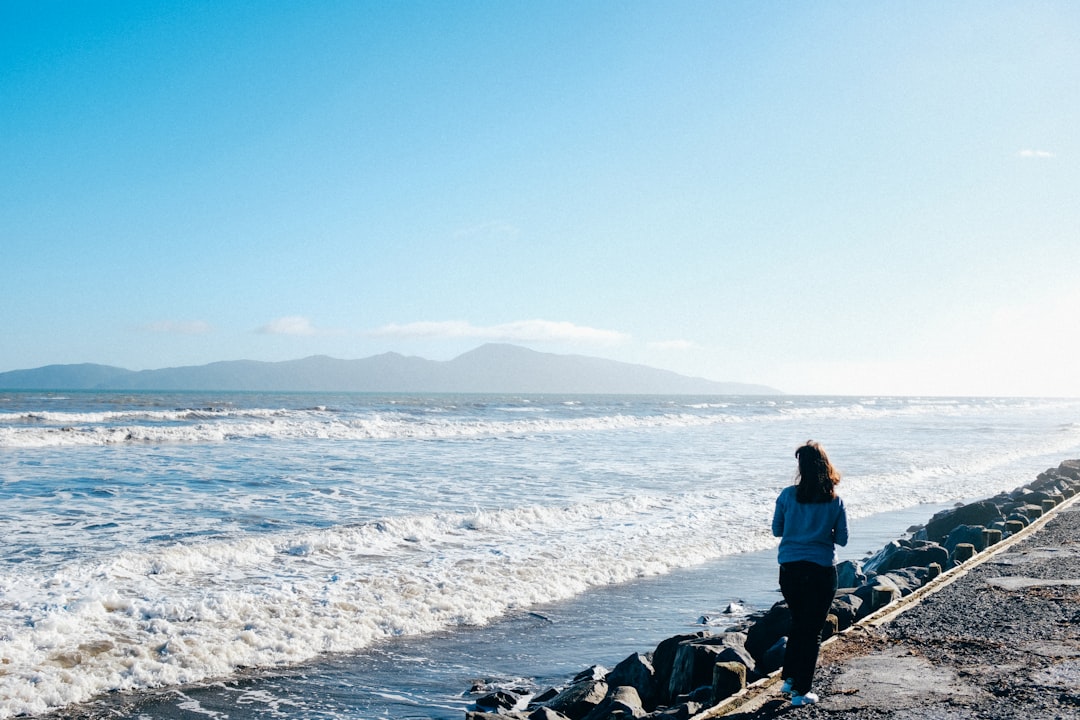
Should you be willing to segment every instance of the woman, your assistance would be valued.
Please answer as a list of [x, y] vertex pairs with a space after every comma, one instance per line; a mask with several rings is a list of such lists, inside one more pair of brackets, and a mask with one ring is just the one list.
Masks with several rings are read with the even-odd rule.
[[849, 538], [845, 507], [835, 489], [840, 477], [820, 445], [812, 440], [795, 450], [798, 463], [797, 484], [784, 489], [777, 499], [772, 524], [773, 535], [781, 538], [778, 556], [780, 567], [780, 587], [791, 613], [791, 624], [783, 664], [784, 692], [792, 694], [791, 705], [816, 704], [818, 696], [810, 691], [819, 651], [822, 630], [836, 591], [836, 545], [845, 546]]

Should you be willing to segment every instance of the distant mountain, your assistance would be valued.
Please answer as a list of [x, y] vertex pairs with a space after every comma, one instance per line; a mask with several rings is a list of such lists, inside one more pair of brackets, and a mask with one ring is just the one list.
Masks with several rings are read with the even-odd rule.
[[543, 353], [508, 344], [487, 344], [449, 361], [435, 361], [389, 353], [356, 360], [340, 360], [321, 355], [285, 362], [231, 361], [205, 365], [138, 371], [100, 365], [59, 365], [0, 373], [0, 388], [14, 390], [142, 390], [173, 391], [186, 390], [488, 393], [599, 394], [780, 394], [779, 390], [763, 385], [713, 381], [681, 375], [661, 369], [586, 356]]

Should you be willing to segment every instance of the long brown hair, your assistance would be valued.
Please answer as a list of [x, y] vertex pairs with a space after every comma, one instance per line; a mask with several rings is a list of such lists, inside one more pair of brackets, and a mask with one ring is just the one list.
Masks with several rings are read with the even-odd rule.
[[796, 450], [795, 455], [798, 461], [798, 483], [796, 493], [796, 500], [803, 503], [829, 502], [836, 496], [835, 487], [840, 482], [840, 474], [832, 465], [820, 444], [809, 439], [805, 444]]

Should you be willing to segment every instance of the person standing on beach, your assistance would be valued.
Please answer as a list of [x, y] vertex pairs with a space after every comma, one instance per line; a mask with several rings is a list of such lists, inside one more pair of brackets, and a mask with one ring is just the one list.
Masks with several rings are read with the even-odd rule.
[[777, 498], [772, 524], [773, 535], [781, 538], [778, 555], [780, 588], [791, 613], [791, 624], [783, 662], [784, 694], [791, 694], [792, 706], [815, 704], [819, 698], [811, 689], [819, 652], [822, 631], [837, 588], [836, 545], [847, 545], [848, 529], [845, 506], [835, 490], [841, 476], [831, 464], [825, 452], [817, 442], [808, 441], [795, 452], [798, 463], [797, 484], [785, 488]]

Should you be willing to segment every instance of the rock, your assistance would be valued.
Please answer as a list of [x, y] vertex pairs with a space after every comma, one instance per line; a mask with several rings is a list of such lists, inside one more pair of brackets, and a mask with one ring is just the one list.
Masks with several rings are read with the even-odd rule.
[[861, 620], [901, 596], [900, 590], [895, 583], [887, 575], [883, 575], [854, 590], [854, 594], [862, 601], [858, 611], [857, 620]]
[[652, 662], [655, 673], [655, 680], [658, 693], [656, 700], [657, 704], [666, 704], [671, 697], [667, 693], [678, 647], [684, 641], [705, 637], [709, 634], [702, 632], [692, 634], [683, 634], [670, 637], [660, 642], [652, 653]]
[[954, 564], [958, 565], [972, 558], [975, 554], [975, 547], [969, 543], [958, 543], [953, 552], [953, 560]]
[[929, 577], [929, 568], [913, 567], [908, 567], [895, 570], [876, 578], [879, 582], [887, 578], [899, 591], [901, 596], [906, 596], [910, 594], [915, 590], [925, 585]]
[[1006, 520], [1006, 525], [1008, 526], [1012, 523], [1019, 522], [1023, 527], [1027, 527], [1030, 523], [1030, 518], [1025, 514], [1018, 512], [1014, 512], [1009, 515]]
[[655, 669], [649, 657], [639, 652], [631, 655], [616, 665], [608, 675], [606, 679], [610, 687], [630, 686], [636, 690], [643, 706], [647, 710], [654, 710], [658, 703], [658, 692]]
[[739, 692], [746, 687], [746, 666], [738, 662], [719, 662], [714, 665], [713, 673], [711, 702], [715, 704], [726, 698]]
[[633, 687], [627, 686], [615, 687], [604, 700], [585, 716], [584, 720], [607, 720], [611, 718], [624, 718], [628, 717], [639, 718], [646, 714], [637, 691]]
[[866, 580], [866, 576], [861, 563], [857, 561], [847, 560], [837, 564], [837, 583], [838, 588], [853, 588], [863, 584]]
[[1016, 498], [1026, 504], [1038, 505], [1038, 506], [1042, 507], [1045, 501], [1054, 499], [1054, 496], [1050, 493], [1040, 490], [1032, 490]]
[[539, 707], [528, 715], [528, 720], [570, 720], [568, 717], [550, 708], [544, 707]]
[[560, 691], [555, 688], [548, 688], [548, 689], [532, 697], [529, 703], [529, 709], [532, 709], [542, 705], [557, 696]]
[[1015, 534], [1021, 531], [1025, 528], [1025, 523], [1020, 520], [1013, 520], [1011, 519], [1005, 522], [1006, 527], [1003, 534], [1007, 536]]
[[[721, 636], [713, 638], [686, 641], [679, 645], [668, 688], [669, 698], [688, 693], [701, 686], [711, 686], [713, 677], [713, 666], [718, 662], [738, 662], [753, 667], [754, 661], [741, 645], [729, 645], [724, 643], [727, 638]], [[731, 642], [741, 642], [741, 636], [737, 633], [728, 633]]]
[[608, 672], [604, 666], [598, 665], [593, 665], [575, 675], [571, 682], [576, 683], [588, 680], [604, 680]]
[[902, 540], [889, 543], [863, 563], [863, 568], [866, 573], [881, 574], [901, 568], [917, 566], [925, 567], [934, 562], [947, 563], [950, 552], [936, 542], [915, 540]]
[[643, 717], [658, 720], [688, 720], [699, 713], [702, 708], [702, 704], [697, 702], [688, 701], [688, 702], [675, 705], [649, 714]]
[[943, 544], [945, 549], [951, 554], [955, 552], [956, 546], [961, 543], [967, 543], [972, 545], [976, 551], [981, 551], [985, 549], [984, 527], [973, 525], [961, 525], [952, 530]]
[[783, 635], [766, 651], [761, 659], [757, 664], [757, 672], [764, 676], [782, 668], [784, 657], [786, 651], [787, 637]]
[[987, 526], [1002, 517], [1000, 510], [994, 503], [987, 501], [982, 501], [939, 512], [934, 515], [927, 524], [925, 530], [927, 538], [932, 541], [940, 543], [946, 538], [952, 529], [960, 525], [974, 525]]
[[523, 697], [505, 690], [497, 690], [477, 699], [476, 704], [477, 710], [484, 712], [490, 712], [497, 713], [503, 710], [507, 710], [514, 709]]
[[838, 632], [838, 619], [835, 614], [829, 613], [827, 616], [821, 632], [821, 639], [824, 640], [834, 635]]
[[507, 720], [513, 718], [519, 718], [523, 720], [527, 717], [525, 714], [511, 712], [503, 713], [495, 713], [480, 711], [466, 711], [466, 720]]
[[608, 691], [608, 684], [602, 680], [591, 679], [572, 684], [561, 692], [554, 698], [544, 705], [574, 720], [579, 720], [584, 717], [605, 699]]
[[833, 602], [830, 612], [837, 617], [838, 625], [838, 629], [842, 630], [846, 629], [855, 623], [858, 613], [863, 601], [859, 597], [852, 593], [846, 593], [837, 596]]
[[1025, 516], [1030, 520], [1034, 520], [1040, 518], [1043, 514], [1043, 509], [1041, 505], [1025, 504], [1018, 508], [1016, 513]]
[[758, 663], [764, 654], [779, 638], [787, 635], [790, 628], [791, 616], [786, 602], [780, 601], [762, 615], [757, 617], [747, 632], [745, 648]]

